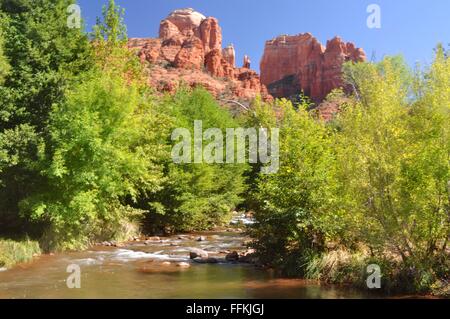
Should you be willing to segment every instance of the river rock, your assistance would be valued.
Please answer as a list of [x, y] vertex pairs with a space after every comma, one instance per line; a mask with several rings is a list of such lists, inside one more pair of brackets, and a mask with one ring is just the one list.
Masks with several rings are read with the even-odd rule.
[[194, 261], [194, 262], [202, 264], [216, 264], [218, 263], [218, 259], [210, 257], [208, 258], [202, 258], [198, 257], [192, 260]]
[[205, 236], [201, 236], [197, 238], [197, 242], [198, 240], [199, 242], [202, 241], [206, 241], [206, 237]]
[[249, 253], [239, 257], [239, 262], [241, 263], [258, 264], [259, 261], [255, 253]]
[[191, 248], [189, 249], [190, 253], [190, 259], [194, 259], [199, 257], [202, 258], [207, 258], [209, 257], [208, 252], [205, 251], [201, 249], [197, 248]]
[[144, 241], [144, 244], [147, 245], [157, 242], [161, 242], [161, 241], [160, 237], [156, 236], [152, 237], [148, 237], [147, 240]]
[[227, 260], [225, 261], [231, 262], [235, 262], [239, 260], [239, 256], [237, 252], [235, 251], [232, 252], [226, 255], [225, 259]]
[[185, 262], [179, 262], [181, 263], [177, 263], [176, 266], [182, 268], [189, 268], [190, 266], [190, 264]]

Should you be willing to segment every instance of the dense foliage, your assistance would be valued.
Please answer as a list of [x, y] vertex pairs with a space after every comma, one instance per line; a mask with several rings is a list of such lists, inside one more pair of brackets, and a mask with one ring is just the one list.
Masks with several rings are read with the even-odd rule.
[[64, 91], [77, 81], [77, 75], [91, 65], [89, 44], [86, 36], [79, 29], [67, 29], [66, 24], [66, 7], [73, 2], [64, 0], [52, 1], [10, 1], [1, 1], [0, 10], [1, 32], [3, 36], [3, 52], [11, 68], [0, 87], [0, 176], [1, 184], [0, 193], [1, 219], [9, 224], [33, 232], [36, 228], [28, 227], [29, 223], [20, 216], [20, 203], [47, 182], [36, 165], [40, 152], [44, 150], [49, 137], [48, 122], [53, 105], [63, 102], [65, 98]]
[[[246, 164], [212, 163], [186, 163], [182, 164], [174, 163], [171, 158], [167, 158], [165, 166], [166, 179], [162, 190], [149, 199], [148, 206], [150, 214], [148, 221], [150, 228], [161, 228], [171, 231], [186, 231], [198, 229], [206, 229], [225, 221], [233, 210], [242, 200], [240, 196], [244, 189], [244, 183], [243, 174], [246, 168]], [[167, 96], [162, 102], [163, 108], [172, 121], [171, 131], [177, 128], [188, 128], [191, 134], [192, 140], [194, 137], [194, 121], [202, 121], [203, 133], [210, 128], [216, 128], [225, 133], [225, 129], [237, 127], [237, 123], [226, 110], [221, 108], [211, 95], [204, 89], [198, 88], [192, 91], [188, 90], [181, 90], [173, 96]], [[209, 144], [209, 140], [203, 139], [203, 150]], [[180, 141], [170, 141], [171, 146]], [[226, 143], [224, 135], [223, 143], [224, 147]]]
[[[296, 112], [289, 103], [283, 102], [277, 120], [282, 136], [280, 153], [282, 168], [279, 174], [259, 178], [255, 195], [260, 205], [255, 215], [257, 223], [252, 232], [263, 261], [274, 266], [288, 274], [307, 275], [330, 258], [330, 252], [340, 249], [362, 256], [355, 268], [355, 258], [348, 257], [343, 267], [351, 267], [353, 272], [364, 274], [366, 266], [372, 262], [383, 266], [386, 281], [394, 281], [412, 290], [425, 290], [442, 280], [448, 280], [450, 269], [447, 246], [450, 229], [450, 101], [449, 97], [450, 79], [450, 62], [439, 47], [432, 67], [424, 73], [411, 73], [400, 58], [387, 58], [379, 63], [346, 64], [345, 69], [346, 78], [353, 86], [355, 95], [341, 103], [341, 111], [331, 123], [322, 124], [301, 108]], [[267, 112], [262, 112], [261, 118], [267, 118]], [[321, 255], [325, 258], [321, 263], [317, 258]]]
[[[137, 231], [144, 216], [148, 231], [162, 231], [204, 229], [223, 222], [240, 201], [239, 195], [243, 189], [242, 172], [245, 166], [201, 164], [175, 165], [170, 156], [172, 130], [178, 127], [193, 128], [193, 120], [203, 120], [204, 129], [211, 127], [224, 128], [237, 126], [230, 115], [218, 105], [206, 91], [200, 89], [180, 91], [176, 96], [157, 97], [147, 85], [144, 70], [137, 57], [126, 48], [126, 29], [123, 23], [123, 11], [111, 0], [103, 11], [103, 19], [99, 19], [90, 38], [79, 29], [71, 29], [66, 26], [66, 8], [72, 1], [51, 1], [39, 0], [39, 4], [23, 1], [8, 1], [1, 6], [5, 56], [1, 55], [0, 60], [5, 81], [1, 86], [0, 178], [2, 183], [0, 193], [2, 232], [26, 233], [39, 239], [44, 250], [81, 248], [96, 240], [129, 238]], [[11, 65], [11, 71], [7, 73], [7, 60]]]
[[331, 143], [324, 123], [316, 120], [306, 109], [307, 104], [300, 104], [297, 110], [293, 108], [291, 102], [279, 100], [278, 113], [268, 105], [261, 105], [256, 110], [256, 117], [262, 119], [261, 126], [265, 126], [272, 122], [280, 128], [280, 169], [277, 174], [259, 175], [257, 183], [257, 190], [254, 194], [259, 207], [257, 207], [255, 216], [258, 222], [252, 232], [258, 240], [255, 247], [260, 251], [262, 262], [268, 262], [289, 273], [294, 269], [300, 269], [303, 262], [303, 257], [313, 251], [320, 249], [323, 245], [321, 215], [326, 210], [329, 203], [331, 188], [330, 180], [333, 155], [331, 151]]
[[415, 80], [422, 83], [415, 89], [410, 81], [406, 82], [401, 68], [390, 59], [386, 59], [378, 65], [368, 65], [364, 76], [357, 79], [357, 86], [362, 98], [344, 112], [338, 120], [342, 129], [336, 136], [338, 160], [338, 180], [342, 183], [340, 193], [341, 197], [346, 199], [343, 207], [351, 217], [345, 220], [354, 237], [366, 242], [374, 253], [381, 253], [387, 249], [394, 251], [407, 263], [415, 259], [426, 261], [435, 253], [445, 250], [445, 241], [449, 233], [449, 184], [450, 178], [449, 145], [450, 101], [449, 97], [450, 71], [450, 62], [443, 57], [443, 52], [439, 51], [430, 71], [423, 77]]

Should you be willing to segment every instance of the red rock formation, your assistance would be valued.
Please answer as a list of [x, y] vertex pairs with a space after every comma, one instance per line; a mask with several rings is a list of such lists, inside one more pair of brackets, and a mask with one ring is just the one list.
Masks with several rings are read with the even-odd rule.
[[209, 17], [202, 22], [200, 26], [200, 37], [202, 41], [204, 46], [204, 51], [206, 55], [210, 51], [215, 49], [220, 50], [222, 49], [222, 32], [220, 27], [216, 18]]
[[208, 73], [216, 77], [223, 77], [224, 75], [222, 64], [222, 58], [221, 54], [219, 50], [211, 50], [205, 57], [205, 67]]
[[159, 34], [159, 38], [163, 40], [172, 38], [173, 37], [177, 35], [180, 35], [180, 31], [177, 26], [168, 20], [163, 20], [160, 25]]
[[196, 37], [192, 37], [184, 41], [184, 42], [176, 56], [174, 60], [174, 64], [176, 68], [195, 69], [201, 69], [204, 63], [204, 49], [202, 41]]
[[294, 36], [280, 36], [272, 40], [266, 42], [264, 54], [260, 65], [261, 73], [261, 82], [268, 87], [269, 93], [275, 97], [288, 97], [298, 94], [302, 91], [317, 103], [322, 101], [333, 89], [343, 86], [341, 69], [342, 65], [345, 61], [364, 61], [366, 58], [364, 51], [355, 47], [352, 43], [345, 43], [338, 37], [327, 42], [327, 46], [323, 47], [311, 34], [307, 33]]
[[230, 66], [234, 68], [235, 66], [235, 50], [233, 44], [231, 44], [222, 50], [222, 52], [223, 58], [227, 61]]
[[216, 96], [225, 96], [229, 98], [252, 99], [259, 95], [267, 100], [271, 99], [264, 85], [262, 85], [258, 75], [255, 71], [235, 68], [235, 53], [232, 45], [222, 50], [222, 33], [217, 19], [211, 17], [207, 18], [192, 9], [180, 9], [173, 12], [164, 20], [160, 22], [159, 39], [130, 39], [128, 45], [130, 49], [135, 50], [143, 63], [147, 62], [151, 64], [149, 80], [149, 84], [160, 91], [174, 92], [182, 81], [190, 86], [202, 85]]
[[205, 67], [208, 73], [215, 77], [219, 77], [231, 79], [235, 79], [235, 68], [231, 66], [227, 60], [223, 57], [219, 49], [214, 49], [208, 53], [205, 57]]
[[238, 85], [233, 90], [234, 94], [239, 97], [245, 97], [250, 95], [251, 97], [253, 91], [261, 91], [261, 96], [266, 98], [266, 100], [271, 100], [271, 97], [269, 97], [267, 89], [264, 85], [261, 84], [260, 78], [256, 71], [245, 68], [240, 68], [235, 70], [235, 75], [238, 81]]
[[250, 69], [251, 63], [251, 61], [249, 57], [250, 56], [244, 55], [243, 64], [243, 68]]
[[134, 48], [139, 52], [139, 56], [142, 62], [147, 61], [151, 63], [155, 63], [159, 60], [161, 53], [161, 39], [130, 39], [128, 46]]
[[[161, 22], [160, 27], [160, 38], [165, 39], [169, 38], [178, 33], [183, 35], [189, 37], [194, 35], [198, 37], [200, 36], [199, 29], [200, 25], [206, 18], [205, 16], [197, 12], [191, 8], [185, 9], [179, 9], [172, 12], [166, 19]], [[171, 31], [176, 32], [172, 33]]]

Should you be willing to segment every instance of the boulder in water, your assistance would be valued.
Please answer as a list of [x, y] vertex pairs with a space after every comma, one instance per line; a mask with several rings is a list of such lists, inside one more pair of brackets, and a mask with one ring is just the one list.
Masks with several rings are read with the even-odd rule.
[[209, 257], [208, 252], [205, 251], [201, 249], [197, 248], [191, 248], [189, 249], [190, 253], [190, 259], [194, 259], [199, 257], [201, 258], [205, 258], [207, 259]]

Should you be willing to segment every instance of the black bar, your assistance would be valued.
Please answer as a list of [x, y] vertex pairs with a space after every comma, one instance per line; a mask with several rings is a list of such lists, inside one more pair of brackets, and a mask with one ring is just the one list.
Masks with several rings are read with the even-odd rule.
[[364, 318], [375, 317], [382, 319], [397, 311], [404, 317], [411, 315], [438, 313], [448, 313], [450, 303], [448, 299], [387, 299], [369, 300], [363, 299], [321, 300], [315, 299], [285, 300], [186, 300], [174, 299], [176, 300], [0, 300], [0, 319], [10, 310], [17, 316], [31, 311], [34, 315], [41, 312], [44, 316], [54, 315], [58, 318], [64, 318], [67, 314], [71, 317], [88, 318], [94, 311], [106, 316], [120, 317], [128, 319], [132, 316], [136, 318], [273, 318], [279, 319], [286, 318], [319, 318], [323, 316], [329, 316], [344, 315], [348, 317]]

